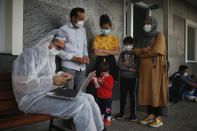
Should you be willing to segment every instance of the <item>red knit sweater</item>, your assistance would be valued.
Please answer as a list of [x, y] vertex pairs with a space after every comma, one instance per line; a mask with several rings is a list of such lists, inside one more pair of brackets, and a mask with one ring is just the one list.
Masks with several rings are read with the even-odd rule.
[[[100, 88], [97, 88], [97, 97], [100, 98], [112, 98], [112, 94], [113, 82], [113, 78], [110, 74], [110, 76], [104, 77], [101, 83], [98, 84], [100, 84]], [[99, 75], [98, 79], [102, 79]]]

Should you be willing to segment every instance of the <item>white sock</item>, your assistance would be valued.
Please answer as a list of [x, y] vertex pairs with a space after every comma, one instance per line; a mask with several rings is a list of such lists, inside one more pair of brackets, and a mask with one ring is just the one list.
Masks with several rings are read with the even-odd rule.
[[107, 116], [107, 120], [111, 121], [111, 117], [113, 116]]

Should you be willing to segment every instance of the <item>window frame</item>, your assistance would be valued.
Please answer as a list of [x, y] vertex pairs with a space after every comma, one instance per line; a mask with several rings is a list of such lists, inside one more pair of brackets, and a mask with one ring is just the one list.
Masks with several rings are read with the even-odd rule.
[[6, 16], [0, 21], [4, 21], [5, 23], [4, 29], [2, 33], [5, 36], [2, 36], [2, 40], [4, 41], [2, 47], [4, 47], [4, 49], [0, 51], [0, 54], [5, 54], [20, 55], [23, 51], [23, 11], [24, 5], [23, 7], [24, 0], [5, 0], [4, 6], [5, 10], [4, 15]]
[[149, 8], [150, 5], [147, 4], [143, 2], [140, 2], [134, 3], [130, 0], [124, 0], [124, 37], [127, 36], [131, 36], [133, 37], [134, 30], [133, 25], [134, 27], [134, 20], [133, 22], [134, 14], [134, 5], [135, 5], [139, 6], [143, 8], [147, 8], [149, 11], [149, 16], [153, 15], [152, 14], [151, 10]]
[[1, 47], [0, 52], [1, 53], [10, 52], [8, 51], [4, 51], [6, 50], [5, 47], [5, 30], [6, 20], [5, 22], [6, 18], [6, 0], [1, 0], [0, 3], [0, 44], [4, 44], [2, 45], [0, 45], [0, 49]]
[[196, 52], [197, 50], [197, 23], [191, 20], [187, 19], [186, 18], [185, 25], [185, 63], [197, 63], [197, 53], [194, 54], [194, 60], [189, 60], [188, 57], [188, 27], [191, 27], [195, 29], [195, 38], [194, 36], [195, 39], [195, 43], [194, 41], [195, 45], [194, 44], [195, 51], [193, 52]]

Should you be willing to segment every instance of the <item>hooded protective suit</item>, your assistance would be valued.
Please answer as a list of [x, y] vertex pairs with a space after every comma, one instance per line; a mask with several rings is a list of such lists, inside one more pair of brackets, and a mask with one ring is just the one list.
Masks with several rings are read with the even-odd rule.
[[48, 92], [53, 89], [53, 76], [57, 75], [55, 72], [56, 67], [55, 62], [55, 55], [51, 54], [48, 47], [55, 34], [57, 34], [59, 30], [54, 30], [37, 44], [33, 47], [23, 52], [15, 61], [13, 68], [12, 76], [13, 84], [13, 88], [17, 103], [20, 110], [29, 113], [34, 113], [47, 114], [63, 119], [67, 119], [72, 117], [74, 122], [76, 126], [77, 131], [99, 131], [103, 129], [103, 124], [100, 111], [92, 96], [88, 94], [82, 93], [73, 100], [69, 100], [54, 98], [49, 97], [45, 95]]

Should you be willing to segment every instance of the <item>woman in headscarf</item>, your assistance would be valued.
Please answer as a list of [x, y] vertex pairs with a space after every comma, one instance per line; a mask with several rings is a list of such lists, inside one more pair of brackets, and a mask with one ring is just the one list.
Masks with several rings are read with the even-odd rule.
[[144, 35], [141, 40], [137, 47], [132, 51], [134, 51], [136, 55], [140, 57], [139, 73], [138, 100], [140, 105], [144, 105], [147, 106], [147, 115], [144, 119], [139, 122], [142, 124], [148, 124], [152, 127], [158, 127], [163, 125], [162, 118], [161, 120], [162, 107], [167, 107], [167, 75], [166, 56], [166, 52], [165, 39], [163, 33], [159, 33], [157, 30], [157, 22], [155, 18], [150, 16], [145, 20], [145, 24], [143, 28], [144, 32]]

